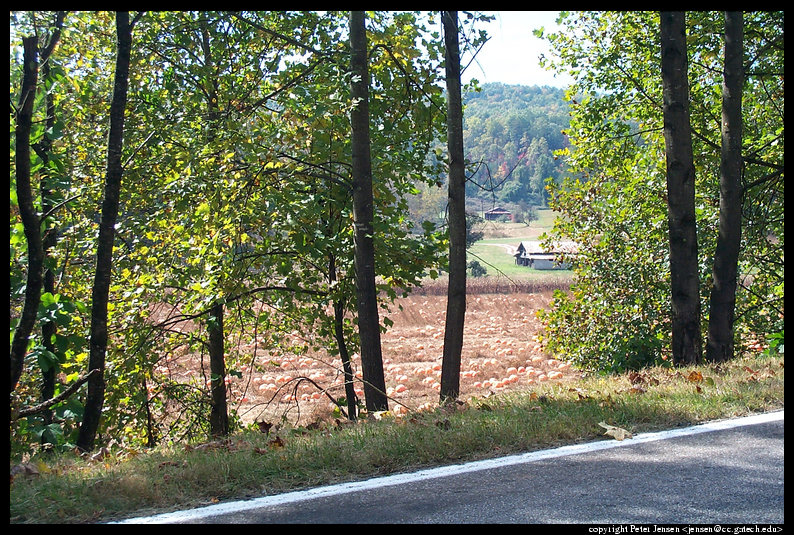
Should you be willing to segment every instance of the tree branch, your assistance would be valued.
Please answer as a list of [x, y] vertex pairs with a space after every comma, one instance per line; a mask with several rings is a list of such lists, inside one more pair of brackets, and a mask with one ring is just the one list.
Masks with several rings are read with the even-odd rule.
[[12, 414], [11, 420], [15, 421], [21, 418], [33, 415], [48, 409], [58, 403], [62, 401], [68, 397], [78, 389], [93, 376], [100, 373], [100, 369], [93, 369], [87, 374], [79, 379], [60, 394], [50, 399], [33, 406], [19, 410], [16, 414]]
[[780, 169], [761, 177], [754, 181], [745, 185], [742, 189], [742, 193], [745, 194], [751, 189], [768, 181], [776, 178], [783, 175], [783, 168]]
[[238, 10], [231, 13], [238, 19], [263, 32], [268, 34], [305, 51], [320, 56], [326, 56], [329, 55], [308, 45], [283, 34], [274, 31], [246, 18]]
[[[284, 286], [259, 286], [222, 299], [222, 304], [227, 305], [250, 295], [262, 292], [275, 291], [288, 291], [297, 294], [305, 294], [321, 296], [325, 296], [329, 293], [321, 291], [306, 289], [297, 289]], [[153, 328], [161, 329], [180, 322], [193, 320], [201, 317], [211, 312], [212, 306], [192, 314], [181, 314], [170, 317], [163, 321], [153, 325]], [[179, 289], [185, 290], [183, 287]]]

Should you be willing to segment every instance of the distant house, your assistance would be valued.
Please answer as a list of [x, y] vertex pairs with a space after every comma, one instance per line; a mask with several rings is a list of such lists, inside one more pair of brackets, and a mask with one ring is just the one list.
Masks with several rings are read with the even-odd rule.
[[572, 242], [559, 242], [555, 244], [552, 250], [547, 250], [543, 249], [540, 242], [532, 241], [522, 241], [517, 247], [515, 255], [517, 265], [527, 266], [540, 270], [549, 270], [556, 269], [565, 270], [570, 269], [570, 263], [559, 261], [559, 255], [573, 253], [577, 250], [576, 245]]
[[512, 220], [512, 214], [510, 211], [500, 207], [496, 207], [492, 209], [484, 212], [484, 220], [489, 221], [497, 220], [503, 218], [508, 218]]

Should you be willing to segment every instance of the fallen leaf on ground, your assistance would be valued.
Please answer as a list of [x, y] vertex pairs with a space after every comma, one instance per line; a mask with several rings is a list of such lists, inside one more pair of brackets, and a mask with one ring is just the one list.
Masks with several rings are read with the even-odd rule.
[[632, 385], [633, 384], [637, 384], [645, 382], [645, 379], [640, 373], [636, 372], [631, 372], [629, 375], [629, 379]]
[[599, 426], [600, 426], [606, 429], [605, 435], [611, 436], [617, 440], [621, 441], [627, 438], [632, 438], [633, 436], [630, 432], [625, 429], [607, 424], [604, 422], [599, 422]]
[[690, 382], [700, 382], [704, 379], [701, 373], [696, 371], [692, 371], [687, 378]]
[[580, 400], [590, 399], [590, 396], [586, 394], [579, 388], [569, 388], [568, 392], [573, 392], [577, 393], [579, 401]]
[[16, 465], [10, 469], [10, 477], [12, 482], [15, 477], [20, 476], [37, 476], [40, 474], [37, 468], [31, 463], [22, 463], [17, 465]]
[[96, 462], [100, 461], [109, 455], [109, 451], [106, 447], [102, 447], [98, 452], [90, 456], [89, 459], [91, 461]]

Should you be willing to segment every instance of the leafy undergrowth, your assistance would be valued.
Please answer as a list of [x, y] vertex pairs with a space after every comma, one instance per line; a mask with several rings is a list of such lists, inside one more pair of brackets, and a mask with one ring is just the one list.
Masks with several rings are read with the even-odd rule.
[[657, 368], [610, 377], [586, 377], [563, 382], [546, 382], [529, 391], [489, 394], [444, 406], [405, 414], [379, 413], [355, 424], [338, 419], [294, 429], [262, 425], [258, 431], [245, 431], [223, 440], [142, 451], [117, 449], [103, 450], [89, 458], [65, 455], [59, 457], [30, 459], [11, 470], [10, 517], [12, 523], [62, 523], [99, 522], [281, 492], [433, 466], [468, 461], [598, 439], [630, 440], [633, 434], [784, 408], [784, 356], [768, 357], [761, 355], [736, 359], [724, 364], [673, 369]]

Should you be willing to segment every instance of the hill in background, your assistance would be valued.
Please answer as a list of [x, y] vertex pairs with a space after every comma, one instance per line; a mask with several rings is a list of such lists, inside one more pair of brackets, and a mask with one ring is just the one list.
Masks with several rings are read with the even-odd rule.
[[[564, 99], [565, 89], [546, 86], [527, 86], [490, 83], [481, 86], [481, 91], [464, 93], [464, 148], [467, 160], [472, 163], [467, 174], [471, 177], [467, 185], [467, 206], [470, 211], [479, 213], [501, 205], [516, 214], [526, 213], [530, 207], [546, 208], [548, 199], [545, 185], [548, 177], [559, 183], [566, 170], [563, 160], [554, 158], [554, 151], [568, 147], [568, 139], [563, 132], [569, 127], [569, 105]], [[422, 187], [420, 195], [411, 201], [412, 220], [417, 223], [426, 220], [439, 222], [445, 212], [447, 191], [445, 187]]]

